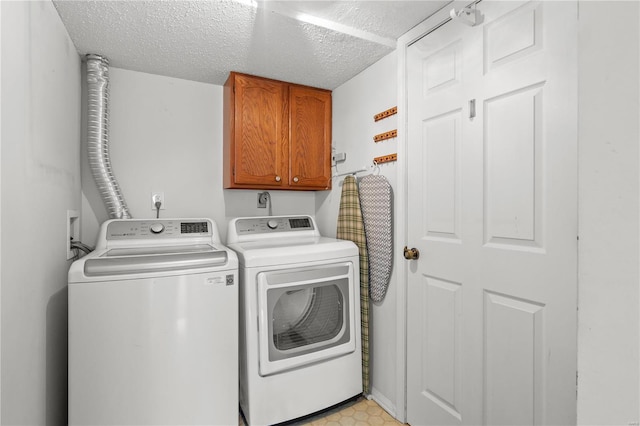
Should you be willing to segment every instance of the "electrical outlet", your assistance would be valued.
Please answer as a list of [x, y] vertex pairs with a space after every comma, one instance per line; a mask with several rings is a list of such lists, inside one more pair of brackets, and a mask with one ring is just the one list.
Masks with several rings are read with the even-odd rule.
[[79, 214], [77, 210], [67, 210], [67, 231], [66, 242], [67, 260], [71, 260], [75, 254], [71, 248], [71, 239], [78, 240], [80, 231], [79, 224], [80, 226]]
[[269, 193], [267, 192], [263, 192], [256, 194], [258, 195], [257, 206], [259, 208], [266, 208], [267, 206], [267, 202], [269, 198]]
[[158, 191], [152, 191], [151, 198], [151, 207], [152, 211], [157, 209], [155, 203], [159, 201], [161, 203], [160, 210], [164, 210], [166, 207], [164, 192]]

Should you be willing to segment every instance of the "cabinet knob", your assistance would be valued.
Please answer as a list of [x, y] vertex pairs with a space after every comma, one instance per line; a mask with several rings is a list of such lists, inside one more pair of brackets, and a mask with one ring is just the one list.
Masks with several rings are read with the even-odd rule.
[[294, 184], [295, 183], [299, 182], [299, 178], [298, 177], [294, 177], [293, 180]]
[[275, 179], [276, 182], [280, 182], [281, 181], [281, 177], [280, 176], [276, 176]]

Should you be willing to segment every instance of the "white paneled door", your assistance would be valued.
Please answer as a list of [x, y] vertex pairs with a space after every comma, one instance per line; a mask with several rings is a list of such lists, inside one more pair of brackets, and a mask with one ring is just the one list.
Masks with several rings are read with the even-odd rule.
[[473, 28], [452, 20], [411, 45], [407, 50], [408, 90], [408, 246], [418, 248], [421, 257], [408, 263], [407, 419], [411, 425], [507, 425], [576, 424], [577, 176], [577, 84], [576, 80], [577, 10], [576, 2], [482, 2], [476, 6], [483, 13], [483, 22]]

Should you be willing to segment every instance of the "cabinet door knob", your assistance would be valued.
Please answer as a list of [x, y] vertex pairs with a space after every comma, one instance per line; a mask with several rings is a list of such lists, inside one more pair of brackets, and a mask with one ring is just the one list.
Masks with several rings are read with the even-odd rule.
[[294, 184], [295, 183], [299, 182], [299, 178], [298, 177], [294, 177], [293, 180]]
[[280, 182], [281, 181], [281, 177], [280, 176], [276, 176], [275, 179], [276, 182]]

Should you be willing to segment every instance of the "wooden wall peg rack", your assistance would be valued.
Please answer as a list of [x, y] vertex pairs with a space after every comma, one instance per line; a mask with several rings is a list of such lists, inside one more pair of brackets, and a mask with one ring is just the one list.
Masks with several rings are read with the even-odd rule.
[[380, 164], [390, 162], [397, 161], [397, 153], [393, 153], [393, 154], [384, 155], [384, 156], [375, 157], [373, 161], [374, 161], [375, 164]]
[[390, 131], [376, 135], [373, 138], [374, 142], [380, 142], [384, 140], [392, 138], [397, 137], [397, 129], [395, 129]]
[[374, 121], [376, 122], [386, 118], [393, 115], [397, 113], [397, 105], [393, 107], [380, 113], [374, 115]]

